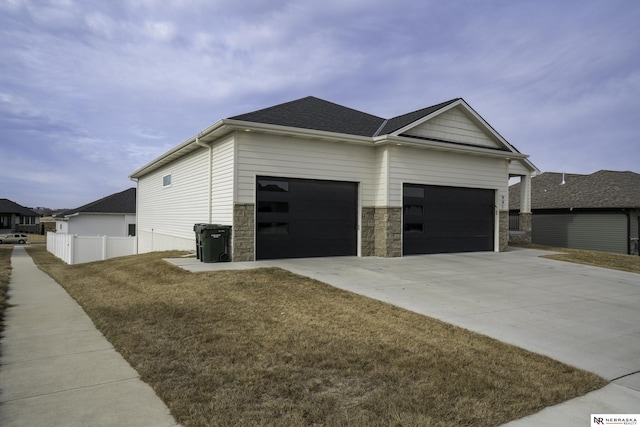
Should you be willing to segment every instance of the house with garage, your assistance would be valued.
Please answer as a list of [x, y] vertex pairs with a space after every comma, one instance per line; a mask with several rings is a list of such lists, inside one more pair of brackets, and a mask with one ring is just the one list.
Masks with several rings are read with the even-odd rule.
[[37, 233], [39, 230], [40, 215], [36, 212], [17, 203], [3, 197], [0, 201], [0, 234], [19, 232]]
[[[638, 243], [640, 224], [640, 174], [628, 171], [616, 171], [602, 170], [589, 175], [546, 172], [537, 176], [531, 180], [531, 195], [532, 223], [531, 242], [539, 244], [578, 249], [594, 250], [624, 254], [638, 255]], [[519, 217], [520, 206], [513, 201], [518, 199], [523, 188], [519, 183], [510, 187], [510, 206], [512, 215]]]
[[508, 243], [509, 177], [520, 177], [525, 190], [518, 202], [525, 227], [530, 217], [529, 182], [538, 169], [460, 97], [397, 117], [387, 119], [313, 97], [300, 99], [220, 120], [129, 175], [137, 184], [138, 252], [176, 249], [195, 250], [194, 223], [205, 223], [231, 226], [230, 258], [235, 261], [299, 257], [337, 256], [369, 256], [392, 257], [429, 253], [506, 250]]
[[117, 237], [135, 236], [136, 232], [136, 188], [131, 188], [124, 191], [107, 196], [74, 209], [67, 210], [55, 215], [56, 228], [57, 233], [91, 236], [102, 235]]

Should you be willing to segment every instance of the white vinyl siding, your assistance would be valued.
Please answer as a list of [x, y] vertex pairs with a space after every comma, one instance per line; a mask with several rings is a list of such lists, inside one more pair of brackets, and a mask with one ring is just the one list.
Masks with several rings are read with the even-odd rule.
[[532, 243], [577, 249], [593, 250], [627, 254], [627, 216], [621, 212], [610, 212], [608, 213], [577, 213], [555, 214], [540, 214], [534, 213], [532, 217]]
[[452, 141], [480, 146], [495, 148], [503, 148], [501, 144], [496, 141], [494, 137], [491, 136], [482, 130], [459, 108], [453, 108], [403, 133], [404, 134], [426, 138], [448, 141]]
[[512, 160], [509, 164], [509, 175], [523, 176], [531, 174], [531, 170], [527, 168], [523, 161], [517, 160]]
[[299, 139], [291, 137], [238, 132], [237, 191], [237, 203], [254, 203], [255, 195], [255, 180], [258, 175], [283, 177], [360, 182], [361, 206], [370, 206], [374, 199], [374, 168], [375, 148], [328, 141]]
[[232, 225], [233, 219], [234, 187], [234, 157], [235, 146], [233, 137], [230, 137], [212, 146], [212, 215], [211, 222], [217, 224]]
[[[402, 188], [404, 183], [490, 189], [497, 190], [497, 200], [508, 197], [507, 165], [505, 160], [454, 153], [394, 146], [389, 148], [390, 153], [389, 188], [391, 206], [402, 206]], [[503, 209], [507, 209], [507, 203]]]
[[[139, 243], [139, 251], [143, 252], [173, 249], [195, 249], [191, 243], [195, 240], [193, 228], [193, 224], [208, 222], [209, 184], [208, 179], [209, 151], [206, 147], [194, 152], [140, 178], [138, 182], [138, 195], [137, 216]], [[162, 177], [167, 175], [170, 170], [172, 178], [171, 187], [164, 187]]]

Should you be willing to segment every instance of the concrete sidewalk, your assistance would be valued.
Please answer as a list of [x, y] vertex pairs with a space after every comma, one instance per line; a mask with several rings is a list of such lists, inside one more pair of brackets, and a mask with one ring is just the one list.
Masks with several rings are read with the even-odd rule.
[[95, 327], [91, 320], [77, 303], [52, 279], [37, 268], [23, 247], [15, 246], [11, 259], [12, 269], [9, 294], [12, 306], [6, 312], [4, 337], [1, 342], [0, 375], [0, 426], [66, 426], [131, 426], [168, 427], [177, 425], [166, 406], [148, 385], [139, 379], [138, 373], [134, 370]]

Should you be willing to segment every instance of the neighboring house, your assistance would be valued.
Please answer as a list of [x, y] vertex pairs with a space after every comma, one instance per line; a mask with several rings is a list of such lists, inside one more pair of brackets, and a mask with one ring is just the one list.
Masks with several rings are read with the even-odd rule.
[[[138, 182], [138, 252], [174, 249], [195, 249], [194, 223], [208, 223], [232, 226], [231, 256], [234, 261], [315, 256], [374, 256], [391, 257], [426, 253], [506, 250], [508, 242], [508, 182], [510, 176], [520, 176], [526, 184], [538, 169], [501, 136], [461, 98], [456, 99], [390, 119], [385, 119], [313, 97], [308, 97], [221, 120], [134, 172], [130, 177]], [[530, 212], [526, 193], [522, 199], [523, 216]]]
[[116, 193], [80, 207], [62, 212], [55, 216], [56, 226], [56, 232], [60, 233], [90, 236], [103, 235], [117, 237], [135, 236], [136, 230], [136, 188], [131, 188], [122, 192]]
[[[640, 223], [640, 174], [632, 172], [621, 172], [602, 170], [589, 175], [568, 174], [547, 172], [537, 176], [531, 180], [532, 231], [532, 243], [579, 249], [584, 249], [638, 255], [638, 242]], [[512, 202], [519, 197], [520, 183], [510, 187], [511, 213], [518, 213], [519, 207]]]
[[5, 233], [17, 232], [38, 233], [39, 231], [39, 223], [40, 215], [32, 210], [7, 199], [0, 199], [0, 234]]

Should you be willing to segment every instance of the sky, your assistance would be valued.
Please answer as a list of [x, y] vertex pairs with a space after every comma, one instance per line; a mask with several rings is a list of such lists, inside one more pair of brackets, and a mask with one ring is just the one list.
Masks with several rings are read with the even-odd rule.
[[385, 118], [389, 118], [460, 97], [542, 171], [590, 174], [602, 169], [640, 172], [640, 0], [420, 0], [269, 0], [0, 0], [0, 195], [26, 207], [74, 208], [134, 186], [128, 175], [219, 120], [310, 95]]

